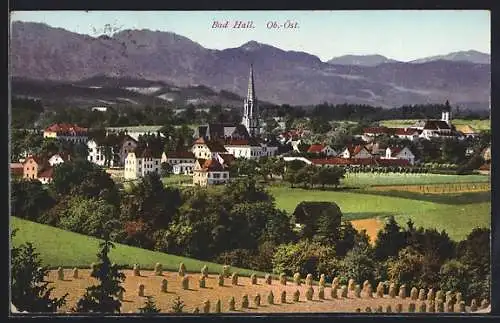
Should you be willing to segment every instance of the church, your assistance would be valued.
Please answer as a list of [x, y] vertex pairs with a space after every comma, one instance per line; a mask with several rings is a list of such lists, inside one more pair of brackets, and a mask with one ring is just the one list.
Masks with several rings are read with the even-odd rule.
[[[210, 147], [212, 142], [216, 142], [222, 144], [227, 152], [237, 158], [257, 159], [264, 156], [276, 156], [279, 147], [267, 143], [261, 138], [262, 130], [259, 110], [254, 81], [253, 65], [251, 64], [248, 85], [247, 96], [244, 101], [243, 108], [243, 116], [240, 124], [215, 123], [199, 126], [195, 131], [194, 135], [195, 143], [192, 149], [194, 155], [197, 156], [201, 151]], [[201, 142], [205, 142], [202, 146]]]

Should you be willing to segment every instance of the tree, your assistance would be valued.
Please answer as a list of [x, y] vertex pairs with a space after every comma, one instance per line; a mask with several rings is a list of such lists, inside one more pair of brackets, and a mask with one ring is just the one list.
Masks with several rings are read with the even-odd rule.
[[283, 273], [289, 276], [291, 276], [298, 271], [303, 277], [310, 273], [318, 277], [322, 273], [326, 273], [330, 274], [335, 267], [332, 262], [335, 256], [335, 252], [333, 248], [319, 244], [320, 243], [303, 240], [295, 244], [294, 243], [284, 244], [278, 246], [273, 258], [273, 272], [278, 274]]
[[185, 306], [184, 302], [183, 302], [179, 296], [177, 296], [173, 301], [172, 303], [171, 310], [172, 313], [182, 313]]
[[41, 215], [55, 204], [55, 200], [50, 196], [49, 191], [45, 189], [40, 181], [36, 180], [24, 180], [20, 181], [14, 181], [11, 185], [11, 215], [37, 222], [41, 222]]
[[377, 260], [386, 260], [390, 257], [394, 257], [398, 255], [399, 251], [406, 246], [405, 233], [401, 229], [399, 225], [395, 220], [394, 216], [391, 216], [385, 225], [383, 229], [378, 232], [374, 250], [374, 255]]
[[414, 286], [418, 288], [426, 288], [429, 286], [422, 286], [419, 277], [421, 276], [423, 259], [423, 255], [411, 247], [406, 247], [401, 250], [398, 254], [397, 258], [391, 259], [387, 262], [388, 270], [388, 275], [390, 280], [396, 282], [400, 284], [407, 284], [407, 286]]
[[372, 253], [366, 242], [358, 241], [353, 249], [348, 252], [344, 258], [341, 263], [339, 275], [349, 280], [351, 278], [358, 282], [362, 282], [366, 280], [371, 281], [373, 284], [375, 279], [376, 265], [375, 261], [373, 258]]
[[54, 192], [60, 196], [69, 195], [80, 195], [91, 198], [101, 197], [112, 205], [118, 206], [119, 202], [119, 197], [118, 190], [114, 182], [109, 175], [100, 167], [84, 159], [73, 160], [57, 165], [54, 170], [53, 180], [51, 186]]
[[297, 205], [292, 215], [292, 222], [301, 225], [301, 238], [312, 239], [327, 244], [334, 243], [340, 239], [340, 229], [342, 213], [338, 205], [333, 202], [312, 202], [304, 201]]
[[467, 297], [470, 283], [470, 276], [468, 272], [468, 267], [464, 264], [457, 260], [453, 259], [453, 260], [448, 261], [442, 265], [439, 271], [439, 286], [441, 290], [459, 292], [463, 293], [463, 297]]
[[[42, 266], [42, 262], [39, 258], [39, 254], [30, 242], [11, 248], [11, 296], [12, 302], [20, 311], [35, 312], [55, 312], [66, 303], [67, 294], [60, 298], [51, 298], [51, 293], [56, 288], [52, 287], [48, 288], [49, 282], [44, 280], [48, 273], [48, 269]], [[15, 230], [10, 237], [13, 238], [15, 234]]]
[[66, 206], [66, 208], [59, 217], [59, 226], [64, 229], [83, 234], [97, 237], [104, 238], [105, 234], [119, 227], [118, 215], [117, 209], [102, 199], [98, 198], [87, 198], [80, 196], [71, 197]]
[[91, 277], [96, 278], [99, 282], [99, 284], [88, 287], [84, 295], [77, 303], [73, 311], [80, 312], [115, 313], [120, 313], [121, 303], [118, 297], [119, 292], [124, 292], [124, 288], [120, 285], [125, 279], [125, 275], [119, 271], [119, 267], [115, 264], [112, 264], [108, 255], [111, 248], [115, 247], [109, 240], [107, 236], [104, 241], [99, 244], [100, 249], [97, 255], [99, 261], [96, 266], [96, 270], [91, 273]]
[[169, 163], [165, 162], [161, 164], [161, 176], [164, 177], [171, 175], [173, 170], [172, 166]]
[[146, 314], [159, 313], [160, 311], [161, 310], [157, 308], [153, 298], [152, 296], [147, 296], [147, 299], [143, 306], [144, 307], [139, 308], [139, 312], [142, 314]]

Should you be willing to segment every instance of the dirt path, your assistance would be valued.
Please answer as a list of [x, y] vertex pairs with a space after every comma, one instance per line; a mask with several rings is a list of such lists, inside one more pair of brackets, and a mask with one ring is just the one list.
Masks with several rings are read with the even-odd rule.
[[[277, 280], [273, 280], [271, 285], [264, 284], [264, 278], [258, 278], [258, 285], [252, 285], [250, 279], [245, 277], [239, 277], [238, 286], [232, 286], [229, 277], [225, 281], [225, 286], [218, 286], [216, 276], [210, 275], [206, 282], [206, 288], [199, 288], [198, 281], [200, 274], [191, 274], [190, 289], [186, 290], [181, 289], [180, 278], [177, 273], [166, 272], [161, 276], [154, 276], [151, 271], [141, 271], [141, 277], [132, 276], [132, 270], [125, 270], [126, 279], [123, 286], [126, 290], [122, 304], [122, 313], [136, 312], [138, 308], [143, 306], [147, 297], [138, 297], [137, 292], [138, 284], [144, 284], [146, 296], [153, 296], [158, 307], [164, 312], [169, 312], [173, 299], [178, 296], [185, 302], [184, 312], [191, 313], [196, 306], [202, 311], [204, 301], [208, 299], [212, 305], [210, 311], [214, 312], [216, 300], [221, 299], [223, 313], [236, 313], [247, 312], [251, 313], [292, 312], [354, 312], [357, 308], [361, 308], [363, 312], [367, 306], [371, 307], [373, 312], [380, 304], [385, 309], [387, 305], [391, 305], [393, 312], [398, 303], [403, 304], [403, 311], [408, 311], [408, 304], [412, 302], [409, 298], [403, 299], [396, 298], [392, 299], [387, 295], [382, 298], [377, 298], [375, 294], [372, 299], [363, 294], [361, 298], [356, 298], [350, 291], [347, 299], [332, 299], [330, 294], [331, 288], [325, 288], [325, 300], [319, 300], [318, 295], [318, 287], [315, 285], [313, 300], [307, 301], [305, 297], [306, 285], [297, 286], [289, 282], [286, 286], [280, 285]], [[66, 268], [64, 281], [56, 280], [56, 271], [50, 271], [49, 280], [55, 288], [53, 295], [60, 296], [67, 292], [69, 295], [67, 304], [61, 311], [67, 311], [76, 304], [78, 298], [82, 296], [86, 287], [97, 282], [89, 276], [89, 270], [79, 270], [81, 278], [75, 279], [71, 277], [72, 270]], [[241, 299], [246, 293], [249, 297], [250, 309], [241, 309]], [[160, 288], [162, 279], [168, 279], [168, 293], [162, 293]], [[228, 302], [234, 295], [236, 302], [236, 311], [229, 311]], [[267, 295], [271, 290], [274, 295], [275, 304], [271, 305], [267, 303]], [[293, 302], [292, 295], [296, 290], [300, 290], [300, 302]], [[254, 297], [258, 292], [261, 296], [261, 306], [255, 307]], [[281, 291], [286, 291], [286, 304], [280, 301], [280, 295]], [[422, 302], [414, 301], [418, 305]]]

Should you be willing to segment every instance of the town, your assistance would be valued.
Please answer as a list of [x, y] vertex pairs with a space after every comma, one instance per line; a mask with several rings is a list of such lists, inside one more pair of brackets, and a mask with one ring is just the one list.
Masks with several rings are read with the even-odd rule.
[[[252, 69], [251, 68], [248, 86], [248, 94], [243, 105], [243, 116], [240, 124], [214, 123], [199, 126], [193, 130], [193, 139], [191, 149], [179, 151], [165, 151], [165, 136], [159, 132], [161, 126], [157, 126], [157, 131], [133, 131], [108, 129], [104, 135], [74, 124], [61, 123], [52, 125], [43, 130], [44, 141], [63, 141], [75, 144], [86, 144], [88, 152], [86, 157], [88, 161], [105, 168], [112, 174], [125, 180], [136, 180], [152, 172], [160, 174], [170, 173], [192, 177], [192, 184], [202, 186], [228, 183], [230, 179], [230, 167], [235, 160], [242, 159], [258, 160], [262, 158], [278, 157], [287, 162], [295, 160], [314, 166], [349, 166], [353, 167], [370, 166], [415, 169], [422, 163], [405, 143], [423, 139], [429, 141], [436, 139], [467, 141], [468, 145], [464, 145], [464, 156], [471, 157], [474, 153], [474, 144], [481, 133], [468, 125], [454, 126], [452, 118], [451, 108], [448, 102], [444, 105], [441, 118], [420, 120], [408, 127], [368, 127], [353, 136], [354, 142], [336, 150], [327, 143], [307, 142], [307, 137], [311, 135], [311, 131], [299, 129], [291, 129], [280, 133], [271, 140], [262, 138], [263, 127], [260, 119]], [[67, 151], [60, 151], [49, 154], [36, 155], [27, 150], [17, 163], [11, 163], [12, 173], [27, 179], [37, 179], [45, 184], [50, 183], [55, 166], [71, 158], [71, 153]], [[482, 147], [481, 154], [485, 162], [477, 165], [468, 171], [475, 169], [488, 172], [489, 168], [489, 147]], [[395, 139], [399, 139], [399, 145], [392, 146], [378, 141], [379, 137]], [[149, 141], [157, 140], [161, 143], [149, 146], [146, 136]]]

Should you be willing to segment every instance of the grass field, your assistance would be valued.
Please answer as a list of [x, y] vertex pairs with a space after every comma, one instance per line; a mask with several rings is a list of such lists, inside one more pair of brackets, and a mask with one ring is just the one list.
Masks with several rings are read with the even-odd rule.
[[407, 185], [440, 184], [463, 183], [478, 183], [489, 182], [490, 180], [489, 176], [485, 175], [453, 175], [431, 174], [398, 174], [394, 173], [384, 174], [358, 173], [348, 173], [342, 181], [343, 186], [356, 187], [378, 186], [385, 185]]
[[[13, 217], [10, 217], [12, 229], [19, 228], [13, 240], [14, 245], [26, 242], [32, 242], [39, 253], [44, 265], [54, 268], [60, 267], [71, 268], [75, 267], [84, 268], [88, 268], [92, 262], [97, 260], [96, 255], [98, 251], [99, 239], [83, 235], [37, 223]], [[180, 263], [183, 262], [189, 272], [200, 272], [201, 268], [206, 264], [211, 273], [218, 273], [222, 271], [222, 265], [197, 260], [133, 247], [119, 244], [115, 244], [116, 248], [112, 249], [110, 253], [110, 259], [120, 265], [124, 265], [129, 268], [132, 268], [133, 264], [139, 264], [141, 268], [148, 269], [152, 269], [157, 262], [161, 263], [165, 270], [177, 271]], [[254, 272], [250, 270], [235, 268], [240, 274], [248, 276]], [[264, 273], [255, 272], [257, 274], [264, 275]]]
[[[468, 125], [477, 130], [491, 130], [491, 124], [490, 120], [470, 120], [456, 119], [452, 119], [452, 124], [457, 125]], [[386, 120], [380, 121], [380, 125], [388, 127], [405, 127], [412, 126], [419, 119], [406, 119], [402, 120]]]
[[440, 231], [445, 230], [453, 240], [462, 240], [474, 227], [490, 227], [491, 217], [491, 199], [490, 192], [481, 192], [454, 194], [445, 194], [437, 195], [406, 192], [377, 192], [353, 190], [347, 191], [330, 191], [295, 189], [283, 187], [268, 187], [269, 192], [275, 197], [277, 207], [291, 213], [301, 201], [330, 201], [338, 204], [346, 220], [354, 220], [374, 218], [383, 219], [391, 215], [402, 225], [406, 225], [407, 220], [411, 218], [415, 225], [427, 228], [435, 228]]
[[176, 175], [174, 174], [167, 177], [162, 177], [162, 181], [164, 185], [169, 186], [175, 186], [181, 184], [192, 184], [193, 182], [192, 176], [182, 175]]

